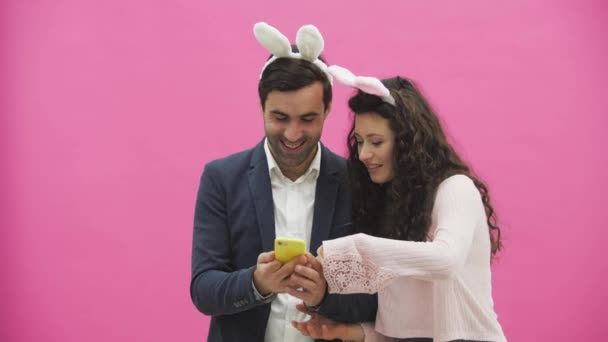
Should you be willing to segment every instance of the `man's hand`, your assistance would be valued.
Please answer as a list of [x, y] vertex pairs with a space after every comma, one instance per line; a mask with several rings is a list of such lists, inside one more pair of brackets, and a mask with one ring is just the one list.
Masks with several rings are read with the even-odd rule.
[[272, 293], [286, 293], [288, 290], [289, 280], [297, 263], [297, 258], [287, 263], [283, 264], [275, 259], [274, 251], [270, 252], [261, 253], [258, 257], [256, 269], [253, 274], [253, 279], [255, 287], [262, 296], [266, 296]]
[[287, 292], [291, 295], [302, 300], [307, 306], [316, 306], [320, 304], [324, 297], [326, 292], [327, 286], [326, 282], [323, 276], [322, 264], [313, 256], [309, 254], [308, 255], [297, 258], [298, 263], [295, 267], [294, 272], [290, 278], [289, 287]]

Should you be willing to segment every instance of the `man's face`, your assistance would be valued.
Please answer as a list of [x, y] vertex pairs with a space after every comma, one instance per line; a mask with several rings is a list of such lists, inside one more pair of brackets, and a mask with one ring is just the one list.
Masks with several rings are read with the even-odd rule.
[[316, 82], [308, 86], [294, 91], [273, 91], [269, 93], [265, 103], [264, 116], [265, 131], [271, 152], [280, 168], [284, 173], [288, 170], [297, 170], [302, 173], [306, 171], [316, 152], [316, 148], [322, 132], [324, 121], [330, 108], [325, 111], [323, 101], [323, 88], [321, 82]]

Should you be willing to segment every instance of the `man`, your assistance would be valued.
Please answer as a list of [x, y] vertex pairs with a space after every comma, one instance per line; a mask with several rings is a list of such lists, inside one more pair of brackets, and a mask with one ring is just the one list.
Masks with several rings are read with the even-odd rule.
[[315, 27], [305, 25], [298, 34], [298, 46], [302, 54], [293, 51], [276, 29], [260, 23], [256, 27], [256, 38], [274, 54], [265, 65], [258, 87], [265, 128], [265, 138], [254, 148], [208, 163], [202, 175], [196, 206], [193, 238], [191, 296], [194, 304], [202, 313], [213, 316], [207, 341], [311, 341], [291, 326], [291, 320], [303, 320], [295, 305], [303, 301], [309, 308], [336, 319], [354, 322], [374, 320], [377, 303], [372, 295], [340, 296], [326, 294], [326, 285], [316, 259], [303, 257], [282, 264], [274, 259], [273, 249], [275, 236], [304, 239], [312, 252], [324, 241], [352, 233], [350, 193], [348, 188], [345, 161], [318, 142], [331, 105], [332, 88], [325, 64], [318, 58], [323, 46], [322, 39]]

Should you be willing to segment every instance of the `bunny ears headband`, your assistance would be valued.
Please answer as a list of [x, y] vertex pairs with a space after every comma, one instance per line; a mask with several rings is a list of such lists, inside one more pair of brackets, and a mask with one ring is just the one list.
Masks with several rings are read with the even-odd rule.
[[262, 74], [266, 67], [277, 59], [285, 57], [291, 58], [302, 59], [309, 61], [316, 65], [327, 74], [329, 81], [332, 82], [332, 76], [339, 80], [343, 84], [356, 88], [366, 93], [378, 96], [385, 102], [395, 106], [395, 101], [389, 91], [379, 79], [372, 77], [356, 76], [350, 71], [345, 68], [335, 65], [328, 67], [319, 57], [324, 47], [324, 41], [318, 29], [312, 25], [307, 25], [303, 26], [298, 30], [296, 38], [296, 44], [300, 52], [296, 53], [292, 52], [291, 46], [288, 38], [275, 28], [264, 22], [259, 22], [254, 25], [254, 34], [259, 43], [274, 55], [266, 62], [262, 69]]
[[291, 45], [287, 37], [275, 28], [264, 22], [261, 22], [254, 25], [254, 34], [259, 43], [274, 55], [266, 62], [262, 69], [262, 74], [266, 67], [277, 59], [285, 57], [291, 58], [302, 59], [309, 61], [325, 72], [330, 82], [332, 82], [332, 77], [327, 71], [328, 67], [319, 57], [324, 47], [324, 41], [318, 29], [312, 25], [307, 25], [303, 26], [298, 30], [296, 38], [296, 44], [300, 52], [296, 53], [292, 52]]
[[366, 93], [380, 97], [383, 101], [396, 107], [395, 99], [391, 95], [389, 90], [380, 80], [374, 77], [359, 76], [355, 76], [352, 72], [345, 68], [335, 65], [333, 65], [328, 68], [328, 72], [340, 82], [346, 85], [360, 90]]

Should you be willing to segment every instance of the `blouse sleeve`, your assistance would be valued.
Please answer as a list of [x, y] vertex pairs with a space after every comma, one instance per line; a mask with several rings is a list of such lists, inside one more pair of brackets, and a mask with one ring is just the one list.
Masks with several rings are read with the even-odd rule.
[[374, 323], [372, 323], [366, 322], [361, 324], [362, 327], [365, 335], [364, 342], [398, 342], [399, 340], [400, 339], [388, 337], [381, 334], [374, 329]]
[[481, 218], [485, 218], [485, 213], [480, 194], [471, 180], [464, 175], [457, 175], [449, 178], [440, 184], [437, 192], [433, 209], [436, 213], [437, 227], [432, 241], [422, 242], [395, 240], [375, 237], [363, 234], [358, 234], [323, 242], [323, 273], [327, 281], [330, 293], [375, 293], [389, 284], [391, 280], [397, 277], [413, 277], [428, 280], [451, 278], [458, 274], [464, 265], [472, 242], [475, 228]]

